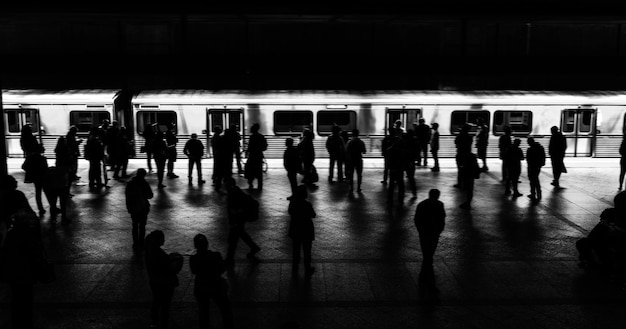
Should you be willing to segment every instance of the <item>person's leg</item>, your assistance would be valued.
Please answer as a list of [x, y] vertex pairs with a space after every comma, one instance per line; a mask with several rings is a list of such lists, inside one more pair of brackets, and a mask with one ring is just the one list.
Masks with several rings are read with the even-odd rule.
[[348, 182], [350, 187], [350, 191], [353, 191], [354, 185], [353, 186], [354, 180], [355, 164], [351, 161], [347, 163], [346, 168], [346, 174]]
[[193, 169], [195, 162], [195, 160], [191, 158], [189, 158], [188, 161], [188, 176], [189, 184], [193, 183], [192, 182], [192, 177]]
[[201, 158], [197, 158], [194, 162], [195, 162], [197, 173], [198, 179], [198, 183], [203, 185], [204, 181], [202, 177], [202, 169]]
[[363, 169], [363, 162], [361, 159], [361, 161], [356, 163], [355, 167], [357, 175], [357, 191], [360, 192], [361, 190], [362, 177]]
[[439, 166], [438, 151], [436, 150], [434, 150], [430, 153], [432, 153], [432, 156], [435, 163], [433, 168], [435, 171], [439, 170]]
[[334, 176], [334, 168], [336, 161], [335, 157], [334, 156], [330, 156], [329, 159], [329, 174], [328, 178], [329, 182], [333, 180]]
[[67, 219], [67, 202], [68, 196], [66, 193], [66, 189], [67, 188], [63, 187], [58, 189], [58, 193], [57, 194], [59, 198], [60, 209], [61, 217], [62, 221]]
[[428, 166], [428, 144], [426, 143], [422, 145], [423, 159], [424, 159], [423, 164], [424, 166]]
[[147, 167], [149, 172], [153, 171], [152, 170], [152, 152], [150, 151], [146, 151], [147, 159]]
[[[45, 211], [42, 200], [43, 183], [41, 182], [34, 182], [36, 203], [38, 208], [39, 214], [41, 215], [46, 212]], [[49, 198], [48, 201], [50, 201]]]
[[408, 182], [409, 182], [409, 187], [411, 190], [413, 195], [416, 196], [416, 192], [415, 171], [416, 169], [414, 161], [410, 161], [407, 165], [407, 170], [406, 170]]
[[344, 179], [344, 170], [343, 172], [344, 167], [344, 163], [343, 159], [340, 158], [338, 159], [337, 160], [338, 179], [341, 183]]

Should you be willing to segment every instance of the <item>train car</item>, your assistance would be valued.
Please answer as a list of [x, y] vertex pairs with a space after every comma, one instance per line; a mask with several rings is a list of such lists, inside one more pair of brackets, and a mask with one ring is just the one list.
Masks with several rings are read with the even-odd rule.
[[[208, 145], [216, 126], [237, 130], [243, 137], [245, 148], [250, 126], [258, 122], [270, 145], [265, 155], [269, 158], [282, 157], [285, 137], [299, 137], [304, 129], [311, 129], [316, 136], [314, 143], [318, 157], [326, 157], [325, 141], [335, 124], [348, 131], [358, 127], [367, 148], [369, 157], [381, 157], [381, 143], [389, 127], [399, 119], [404, 129], [409, 129], [422, 117], [428, 125], [437, 122], [440, 126], [441, 144], [440, 157], [451, 157], [455, 155], [454, 137], [464, 123], [476, 124], [480, 118], [490, 127], [488, 157], [498, 157], [497, 141], [506, 126], [510, 126], [517, 137], [534, 136], [542, 145], [548, 146], [551, 126], [558, 126], [565, 135], [569, 146], [566, 155], [582, 157], [619, 157], [618, 149], [623, 137], [626, 120], [626, 92], [610, 91], [571, 92], [527, 91], [256, 91], [159, 90], [137, 92], [115, 106], [121, 92], [109, 90], [39, 91], [3, 91], [5, 130], [9, 156], [23, 156], [18, 142], [22, 124], [31, 123], [45, 147], [47, 156], [53, 156], [54, 140], [67, 132], [69, 125], [77, 125], [82, 135], [105, 119], [116, 120], [131, 130], [139, 157], [146, 156], [139, 151], [144, 144], [142, 136], [145, 125], [154, 123], [164, 132], [168, 123], [174, 123], [180, 139], [179, 153], [192, 133], [196, 133]], [[212, 156], [208, 147], [207, 157]]]
[[30, 124], [34, 132], [45, 149], [45, 156], [54, 157], [54, 150], [58, 137], [67, 134], [69, 127], [74, 124], [79, 130], [78, 135], [84, 138], [92, 126], [98, 126], [104, 119], [111, 120], [113, 116], [113, 104], [116, 92], [112, 90], [74, 90], [52, 91], [30, 90], [5, 90], [2, 95], [7, 153], [8, 157], [24, 157], [19, 142], [22, 126]]
[[399, 119], [405, 129], [410, 129], [421, 117], [429, 124], [436, 122], [440, 124], [441, 144], [440, 157], [451, 157], [455, 154], [454, 137], [464, 123], [476, 124], [480, 118], [490, 127], [489, 157], [498, 156], [497, 141], [506, 126], [510, 126], [515, 136], [522, 137], [531, 135], [547, 147], [552, 126], [558, 126], [567, 138], [568, 144], [567, 156], [617, 157], [626, 122], [626, 92], [579, 92], [575, 93], [516, 91], [381, 91], [359, 92], [323, 91], [270, 91], [262, 92], [228, 91], [170, 90], [140, 92], [132, 100], [137, 132], [141, 136], [143, 124], [157, 122], [163, 129], [168, 122], [176, 123], [182, 146], [191, 133], [196, 133], [208, 143], [216, 126], [238, 130], [245, 138], [251, 125], [259, 122], [261, 131], [268, 139], [267, 157], [281, 157], [286, 137], [299, 136], [306, 127], [316, 134], [314, 142], [317, 156], [327, 156], [324, 143], [334, 123], [344, 130], [359, 129], [368, 149], [367, 157], [381, 157], [381, 142], [390, 126]]

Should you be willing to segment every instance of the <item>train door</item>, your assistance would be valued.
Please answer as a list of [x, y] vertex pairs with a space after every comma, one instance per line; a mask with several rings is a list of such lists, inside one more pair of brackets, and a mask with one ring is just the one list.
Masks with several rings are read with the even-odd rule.
[[207, 129], [206, 133], [207, 137], [208, 154], [212, 157], [212, 151], [210, 147], [210, 141], [216, 127], [219, 126], [223, 129], [234, 129], [241, 135], [242, 141], [241, 145], [244, 146], [243, 144], [245, 140], [245, 133], [243, 130], [244, 119], [243, 108], [209, 108], [207, 111]]
[[41, 126], [39, 116], [39, 109], [13, 109], [9, 108], [4, 110], [5, 114], [5, 118], [7, 151], [7, 156], [23, 156], [23, 152], [20, 145], [20, 135], [22, 127], [27, 124], [31, 124], [33, 133], [37, 135], [39, 142], [42, 143], [41, 136]]
[[406, 130], [408, 129], [412, 129], [413, 123], [417, 124], [419, 119], [421, 118], [421, 109], [413, 108], [387, 108], [386, 111], [385, 134], [386, 135], [388, 134], [388, 130], [390, 127], [394, 127], [394, 124], [399, 121], [402, 129]]
[[596, 133], [596, 117], [597, 113], [596, 109], [567, 109], [562, 111], [561, 127], [561, 131], [566, 137], [568, 148], [567, 146], [566, 156], [583, 157], [593, 156], [595, 139]]

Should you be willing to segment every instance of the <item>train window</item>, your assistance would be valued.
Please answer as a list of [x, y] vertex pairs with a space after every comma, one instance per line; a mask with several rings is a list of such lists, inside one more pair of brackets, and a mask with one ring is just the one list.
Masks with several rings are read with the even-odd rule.
[[320, 111], [317, 115], [317, 130], [319, 135], [328, 135], [332, 133], [332, 128], [335, 124], [339, 126], [342, 130], [347, 131], [351, 131], [356, 128], [356, 113], [353, 111]]
[[18, 111], [10, 110], [6, 110], [7, 122], [7, 127], [9, 132], [13, 133], [17, 133], [21, 132], [21, 126], [19, 119], [19, 113]]
[[157, 124], [158, 131], [166, 132], [168, 124], [172, 123], [177, 124], [177, 117], [175, 111], [139, 111], [137, 114], [137, 133], [142, 134], [144, 129], [147, 124]]
[[477, 129], [477, 124], [480, 119], [489, 126], [490, 118], [490, 113], [487, 111], [453, 111], [451, 117], [451, 124], [450, 128], [452, 134], [457, 134], [463, 125], [467, 123], [470, 124], [471, 129], [469, 130], [474, 133]]
[[96, 127], [100, 125], [105, 119], [110, 121], [111, 117], [110, 113], [106, 111], [70, 111], [70, 125], [76, 126], [79, 132], [88, 132], [92, 127]]
[[20, 133], [23, 125], [27, 124], [31, 124], [32, 130], [34, 132], [39, 132], [40, 126], [38, 114], [36, 109], [7, 109], [5, 111], [7, 119], [7, 126], [8, 132], [13, 133]]
[[574, 132], [575, 126], [575, 121], [576, 111], [574, 110], [564, 110], [562, 116], [561, 131], [564, 133], [569, 133]]
[[580, 119], [579, 132], [590, 132], [592, 127], [592, 123], [593, 113], [592, 111], [583, 111], [581, 114]]
[[493, 133], [497, 135], [504, 133], [504, 127], [509, 126], [514, 134], [530, 134], [532, 129], [532, 111], [495, 111], [494, 116], [493, 129]]
[[311, 128], [313, 123], [313, 115], [311, 111], [274, 111], [274, 132], [277, 134], [290, 134], [303, 132], [305, 128]]

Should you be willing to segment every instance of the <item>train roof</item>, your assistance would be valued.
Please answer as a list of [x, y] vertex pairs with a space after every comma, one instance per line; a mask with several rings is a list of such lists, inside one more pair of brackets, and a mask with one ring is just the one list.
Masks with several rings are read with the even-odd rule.
[[365, 103], [375, 103], [396, 104], [400, 103], [437, 104], [481, 104], [485, 103], [494, 104], [571, 104], [582, 105], [621, 104], [626, 105], [626, 91], [531, 91], [517, 90], [495, 91], [414, 91], [403, 90], [383, 91], [351, 91], [329, 90], [284, 90], [262, 91], [230, 90], [165, 90], [151, 91], [140, 91], [133, 99], [133, 103], [154, 104], [226, 104], [259, 103], [286, 104], [297, 103], [303, 104], [312, 103], [320, 103], [320, 98], [326, 102], [352, 104]]
[[119, 90], [112, 90], [92, 89], [84, 90], [48, 90], [25, 89], [21, 90], [2, 90], [2, 100], [4, 104], [112, 104]]

